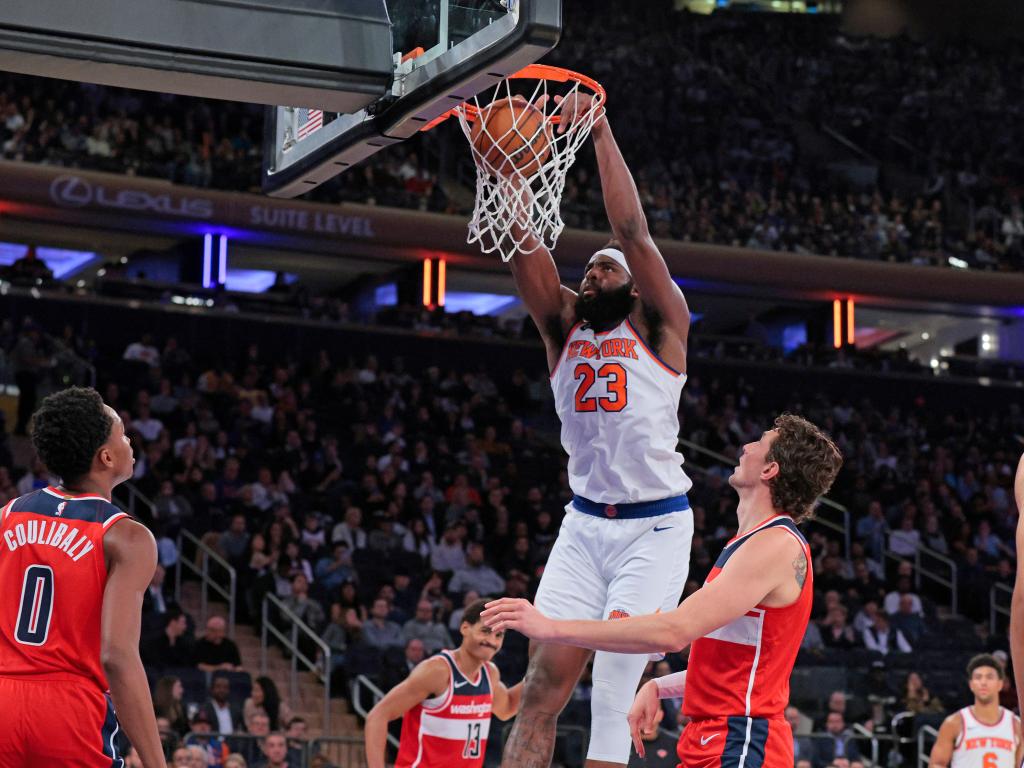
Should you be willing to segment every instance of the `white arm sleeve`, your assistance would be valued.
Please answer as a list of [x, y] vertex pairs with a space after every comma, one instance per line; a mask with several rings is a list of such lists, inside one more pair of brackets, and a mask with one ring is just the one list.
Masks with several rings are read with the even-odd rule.
[[658, 690], [658, 699], [677, 698], [682, 698], [684, 693], [686, 672], [685, 670], [654, 679]]

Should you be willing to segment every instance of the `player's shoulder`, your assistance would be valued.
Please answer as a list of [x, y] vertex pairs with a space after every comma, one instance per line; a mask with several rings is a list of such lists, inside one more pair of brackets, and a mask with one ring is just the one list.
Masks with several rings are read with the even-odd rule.
[[959, 735], [963, 727], [964, 720], [963, 715], [963, 709], [958, 709], [948, 715], [943, 722], [941, 728], [954, 735]]

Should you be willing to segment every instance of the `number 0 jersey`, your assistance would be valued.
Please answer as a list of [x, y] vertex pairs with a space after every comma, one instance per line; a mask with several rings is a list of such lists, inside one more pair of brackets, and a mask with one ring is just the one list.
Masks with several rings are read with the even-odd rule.
[[475, 681], [467, 678], [459, 669], [450, 651], [445, 650], [440, 653], [449, 666], [449, 679], [446, 691], [411, 708], [404, 716], [395, 768], [479, 768], [483, 767], [490, 724], [493, 698], [490, 674], [487, 663], [483, 665]]
[[108, 529], [127, 514], [100, 496], [72, 496], [50, 487], [14, 499], [0, 510], [0, 677], [85, 681], [93, 683], [102, 692], [109, 687], [100, 661], [102, 604], [107, 575], [102, 538]]
[[975, 717], [971, 707], [965, 707], [959, 711], [961, 722], [961, 732], [955, 744], [951, 762], [951, 768], [1016, 768], [1015, 756], [1018, 743], [1019, 720], [1012, 712], [1000, 707], [1001, 717], [997, 723], [991, 725], [982, 722]]
[[685, 494], [693, 484], [682, 469], [683, 457], [677, 450], [679, 427], [678, 414], [679, 398], [687, 376], [669, 367], [649, 348], [628, 319], [607, 332], [597, 332], [582, 322], [571, 329], [551, 378], [556, 410], [562, 423], [561, 442], [569, 457], [568, 469], [570, 486], [574, 494], [605, 505], [653, 501]]

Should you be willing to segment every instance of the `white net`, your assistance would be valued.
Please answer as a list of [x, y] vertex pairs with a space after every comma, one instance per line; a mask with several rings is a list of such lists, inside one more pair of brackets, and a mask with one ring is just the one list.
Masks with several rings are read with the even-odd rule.
[[[455, 110], [464, 133], [470, 144], [476, 167], [476, 203], [469, 225], [468, 243], [478, 243], [484, 253], [498, 252], [507, 263], [517, 251], [529, 254], [542, 246], [553, 249], [564, 226], [560, 213], [560, 205], [568, 171], [596, 121], [604, 114], [604, 93], [599, 87], [589, 94], [590, 87], [564, 71], [537, 66], [502, 81], [494, 90], [476, 97]], [[562, 75], [557, 80], [539, 77], [529, 93], [531, 71], [545, 70]]]

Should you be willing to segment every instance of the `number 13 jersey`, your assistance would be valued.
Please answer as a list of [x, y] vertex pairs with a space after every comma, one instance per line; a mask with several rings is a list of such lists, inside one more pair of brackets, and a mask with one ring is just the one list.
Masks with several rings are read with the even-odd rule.
[[0, 677], [87, 681], [104, 693], [109, 687], [100, 661], [102, 605], [107, 576], [102, 538], [114, 523], [128, 515], [100, 496], [72, 496], [51, 487], [11, 500], [0, 512]]
[[459, 670], [451, 651], [445, 650], [440, 653], [449, 666], [449, 683], [444, 692], [415, 706], [406, 713], [403, 719], [399, 749], [394, 768], [481, 768], [484, 762], [491, 718], [493, 696], [488, 665], [484, 663], [475, 680], [470, 680]]
[[561, 442], [569, 457], [569, 484], [574, 494], [596, 502], [614, 504], [654, 501], [685, 494], [693, 484], [682, 469], [683, 457], [677, 450], [679, 426], [678, 415], [679, 399], [687, 376], [666, 365], [647, 345], [628, 318], [607, 332], [595, 332], [588, 324], [578, 323], [571, 329], [551, 378], [556, 410], [561, 421]]

